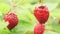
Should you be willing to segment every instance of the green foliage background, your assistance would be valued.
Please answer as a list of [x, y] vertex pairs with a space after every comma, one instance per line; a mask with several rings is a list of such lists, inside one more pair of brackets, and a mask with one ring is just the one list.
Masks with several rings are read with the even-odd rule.
[[[4, 16], [4, 14], [8, 13], [10, 11], [11, 1], [12, 0], [0, 0], [0, 34], [35, 34], [33, 33], [34, 27], [37, 23], [37, 21], [33, 13], [35, 6], [39, 5], [37, 1], [38, 0], [15, 0], [15, 7], [14, 7], [16, 12], [18, 16], [19, 21], [17, 26], [13, 29], [11, 31], [7, 28], [8, 22], [4, 22], [3, 18]], [[50, 15], [49, 19], [45, 25], [47, 30], [45, 30], [44, 34], [60, 34], [60, 24], [59, 26], [58, 21], [60, 18], [60, 0], [44, 0], [44, 4], [46, 4], [46, 7], [47, 5], [50, 13]]]

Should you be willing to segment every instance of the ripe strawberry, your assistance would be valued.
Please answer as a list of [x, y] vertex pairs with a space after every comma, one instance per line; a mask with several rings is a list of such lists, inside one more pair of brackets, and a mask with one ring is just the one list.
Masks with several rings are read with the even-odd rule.
[[9, 25], [7, 26], [9, 30], [10, 30], [15, 27], [18, 23], [18, 19], [16, 14], [12, 13], [7, 13], [9, 14], [5, 14], [4, 19], [4, 20], [9, 22]]
[[45, 30], [45, 26], [42, 24], [37, 24], [34, 29], [34, 34], [43, 34]]
[[44, 23], [48, 20], [49, 14], [48, 8], [45, 6], [41, 5], [41, 6], [36, 7], [34, 11], [34, 14], [37, 19], [41, 24], [46, 24]]

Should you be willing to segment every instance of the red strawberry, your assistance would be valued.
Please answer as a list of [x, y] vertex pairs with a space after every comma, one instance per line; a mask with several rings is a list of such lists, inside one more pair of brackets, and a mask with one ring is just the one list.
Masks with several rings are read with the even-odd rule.
[[18, 23], [18, 19], [16, 14], [12, 13], [9, 13], [4, 16], [4, 20], [9, 22], [9, 25], [7, 26], [9, 30], [10, 30], [15, 27]]
[[34, 34], [43, 34], [45, 30], [45, 26], [42, 24], [37, 24], [34, 29]]
[[44, 23], [48, 20], [49, 14], [48, 8], [45, 6], [41, 5], [41, 6], [36, 7], [34, 11], [34, 14], [37, 19], [41, 24], [46, 24]]

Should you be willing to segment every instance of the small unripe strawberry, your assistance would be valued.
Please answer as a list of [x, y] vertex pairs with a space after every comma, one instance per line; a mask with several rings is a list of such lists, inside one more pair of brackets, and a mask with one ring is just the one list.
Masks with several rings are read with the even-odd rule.
[[37, 24], [34, 29], [34, 34], [43, 34], [45, 30], [45, 26], [42, 24]]
[[44, 23], [48, 20], [49, 16], [49, 11], [47, 7], [42, 5], [41, 6], [37, 6], [34, 10], [34, 14], [37, 19], [38, 20], [40, 24], [46, 24]]
[[9, 30], [13, 29], [18, 23], [18, 19], [16, 14], [11, 12], [12, 13], [5, 14], [4, 19], [5, 21], [9, 22], [8, 26], [7, 26]]

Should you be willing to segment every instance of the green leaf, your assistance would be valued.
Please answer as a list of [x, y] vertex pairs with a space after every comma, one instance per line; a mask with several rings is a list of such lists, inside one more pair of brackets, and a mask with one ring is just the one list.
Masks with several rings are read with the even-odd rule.
[[[48, 6], [49, 11], [51, 11], [55, 9], [57, 7], [58, 3], [45, 3], [47, 7]], [[53, 4], [54, 6], [55, 7], [52, 6]]]
[[59, 34], [57, 32], [49, 31], [45, 31], [44, 34]]
[[0, 2], [6, 2], [8, 0], [0, 0]]
[[59, 3], [60, 1], [60, 0], [44, 0], [45, 3]]
[[54, 20], [56, 21], [53, 21], [52, 26], [53, 30], [60, 33], [60, 26], [58, 22], [58, 20]]
[[8, 25], [7, 21], [6, 23], [1, 21], [0, 22], [0, 28], [1, 26], [0, 30], [6, 28], [7, 24]]
[[60, 18], [59, 14], [60, 16], [60, 9], [57, 9], [57, 8], [53, 10], [52, 11], [50, 14], [52, 16], [58, 18]]
[[4, 30], [0, 30], [0, 34], [10, 34], [10, 31], [6, 28], [2, 29]]
[[34, 34], [34, 32], [32, 31], [28, 31], [24, 34]]
[[0, 11], [4, 14], [8, 13], [10, 9], [9, 5], [2, 3], [0, 3]]
[[1, 20], [0, 23], [0, 34], [10, 34], [10, 32], [7, 28], [8, 22], [5, 22]]

